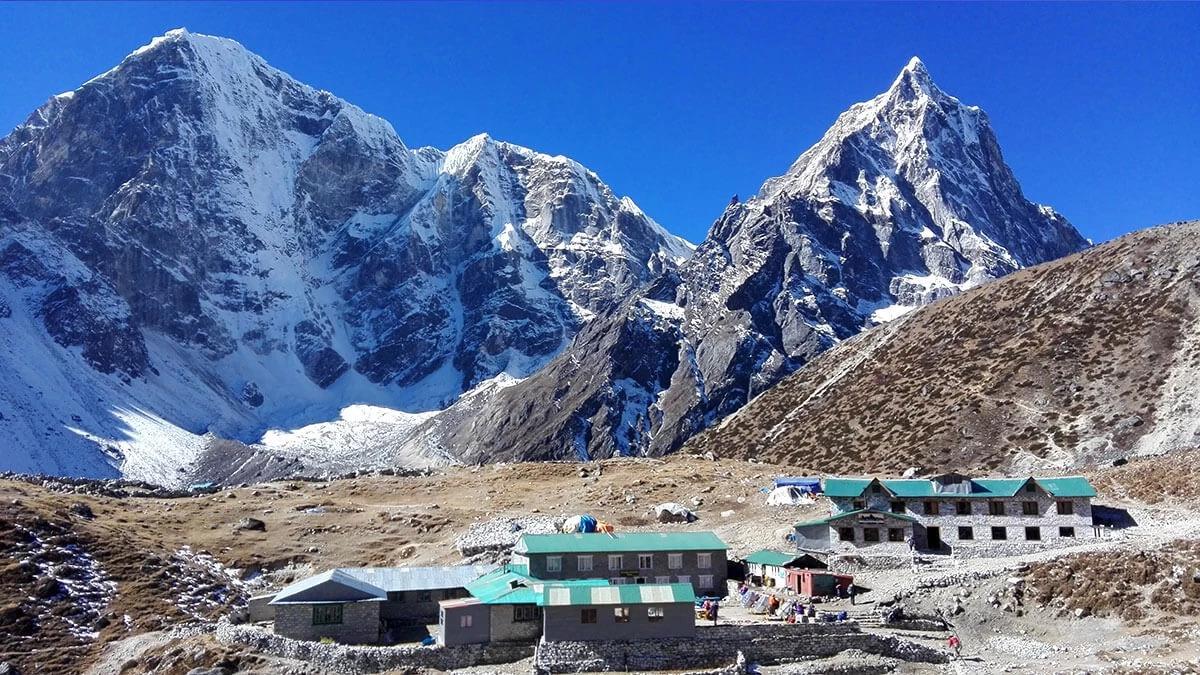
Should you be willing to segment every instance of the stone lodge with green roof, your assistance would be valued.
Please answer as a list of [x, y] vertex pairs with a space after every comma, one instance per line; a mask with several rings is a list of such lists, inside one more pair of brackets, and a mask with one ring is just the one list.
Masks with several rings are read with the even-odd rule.
[[824, 480], [824, 491], [833, 506], [830, 517], [795, 524], [796, 544], [801, 549], [871, 549], [905, 551], [911, 546], [922, 551], [964, 553], [998, 546], [1020, 549], [1034, 549], [1050, 545], [1062, 545], [1099, 535], [1093, 523], [1091, 500], [1097, 493], [1085, 477], [972, 478], [958, 473], [947, 473], [926, 479], [830, 478]]

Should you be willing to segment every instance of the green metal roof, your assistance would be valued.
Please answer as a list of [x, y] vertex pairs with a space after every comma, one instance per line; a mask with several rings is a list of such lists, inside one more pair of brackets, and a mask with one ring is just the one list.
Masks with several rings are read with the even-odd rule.
[[824, 492], [829, 497], [855, 497], [860, 496], [873, 479], [869, 478], [835, 478], [831, 477], [824, 480]]
[[1043, 478], [1034, 479], [1042, 488], [1055, 497], [1095, 497], [1097, 493], [1086, 477], [1078, 476], [1069, 476], [1067, 477]]
[[834, 514], [824, 518], [800, 522], [796, 523], [793, 527], [797, 528], [818, 525], [827, 525], [837, 521], [843, 519], [860, 514], [876, 514], [895, 519], [911, 522], [917, 522], [918, 519], [907, 515], [872, 509], [860, 509], [838, 514]]
[[787, 553], [771, 550], [759, 550], [747, 556], [744, 560], [748, 563], [777, 566], [783, 566], [793, 561], [799, 556], [793, 553]]
[[[924, 479], [884, 479], [879, 481], [892, 495], [902, 498], [972, 499], [981, 498], [1014, 497], [1031, 478], [980, 478], [970, 479], [971, 491], [965, 493], [939, 492], [932, 481]], [[1096, 492], [1086, 478], [1080, 476], [1064, 477], [1032, 478], [1035, 482], [1052, 495], [1064, 497], [1095, 497]], [[826, 496], [837, 498], [851, 498], [860, 497], [874, 479], [870, 478], [826, 478], [825, 483]]]
[[695, 532], [637, 532], [612, 534], [600, 533], [553, 534], [526, 534], [522, 536], [515, 549], [518, 553], [596, 553], [704, 551], [727, 550], [727, 545], [711, 531]]
[[578, 586], [548, 585], [544, 588], [539, 605], [546, 606], [640, 605], [647, 604], [695, 603], [695, 594], [691, 584], [677, 583], [675, 584], [634, 584], [591, 586]]
[[604, 579], [584, 579], [547, 582], [529, 576], [524, 572], [528, 569], [522, 565], [509, 565], [485, 575], [467, 585], [466, 590], [474, 597], [484, 604], [535, 604], [540, 603], [545, 586], [551, 584], [570, 587], [605, 586], [610, 583]]

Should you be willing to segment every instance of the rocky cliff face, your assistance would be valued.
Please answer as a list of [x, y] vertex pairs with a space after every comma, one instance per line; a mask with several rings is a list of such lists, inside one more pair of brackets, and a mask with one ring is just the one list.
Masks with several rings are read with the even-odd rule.
[[435, 409], [497, 374], [525, 377], [557, 354], [589, 319], [612, 309], [650, 279], [675, 268], [692, 251], [576, 162], [478, 136], [447, 151], [407, 148], [387, 122], [327, 93], [299, 83], [231, 40], [171, 31], [73, 92], [54, 97], [0, 143], [0, 361], [4, 366], [0, 439], [8, 448], [0, 468], [95, 475], [114, 472], [167, 481], [206, 447], [205, 432], [254, 442], [266, 428], [330, 419], [346, 404], [364, 402], [412, 410]]
[[757, 195], [743, 203], [734, 198], [689, 262], [657, 280], [616, 314], [583, 330], [569, 350], [531, 378], [498, 393], [489, 405], [471, 401], [470, 424], [427, 422], [440, 449], [472, 459], [578, 457], [665, 453], [745, 404], [748, 400], [827, 349], [877, 323], [1019, 269], [1083, 249], [1088, 243], [1057, 212], [1027, 200], [1002, 155], [985, 113], [939, 90], [920, 61], [913, 59], [886, 92], [845, 112], [817, 144], [801, 155], [785, 175], [766, 181]]
[[838, 345], [711, 429], [689, 441], [685, 448], [792, 464], [813, 471], [898, 473], [914, 465], [930, 471], [950, 466], [964, 470], [1022, 473], [1081, 470], [1132, 455], [1154, 455], [1200, 447], [1200, 417], [1196, 413], [1195, 394], [1200, 378], [1200, 221], [1146, 229], [1069, 257], [1026, 270], [916, 312]]

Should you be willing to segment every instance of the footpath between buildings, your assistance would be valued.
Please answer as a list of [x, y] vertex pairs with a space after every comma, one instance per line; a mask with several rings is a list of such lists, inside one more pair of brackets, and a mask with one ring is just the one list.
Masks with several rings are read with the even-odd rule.
[[915, 662], [943, 663], [949, 660], [946, 653], [899, 637], [865, 632], [856, 624], [803, 624], [699, 626], [695, 637], [622, 642], [612, 641], [564, 642], [498, 642], [486, 644], [451, 646], [355, 646], [303, 641], [281, 637], [259, 627], [219, 621], [215, 633], [218, 641], [241, 645], [258, 652], [308, 662], [336, 673], [369, 673], [402, 668], [425, 668], [443, 670], [507, 663], [533, 657], [536, 670], [545, 673], [701, 669], [722, 667], [747, 661], [768, 665], [833, 656], [848, 649]]

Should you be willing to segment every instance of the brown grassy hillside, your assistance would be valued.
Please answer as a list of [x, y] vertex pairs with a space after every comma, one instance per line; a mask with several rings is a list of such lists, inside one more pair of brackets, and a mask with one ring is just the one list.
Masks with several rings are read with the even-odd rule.
[[1194, 448], [1198, 428], [1192, 402], [1200, 378], [1200, 301], [1200, 222], [1192, 221], [1140, 231], [1065, 259], [1038, 266], [930, 306], [843, 343], [765, 393], [723, 423], [692, 440], [684, 450], [787, 462], [823, 472], [898, 471], [909, 467], [982, 469], [1067, 468], [1100, 464], [1130, 453]]

